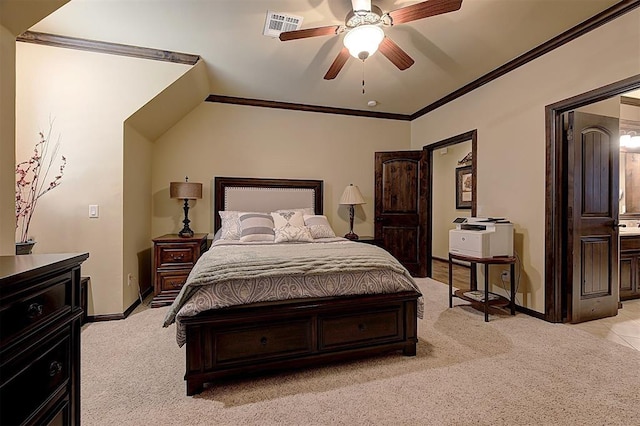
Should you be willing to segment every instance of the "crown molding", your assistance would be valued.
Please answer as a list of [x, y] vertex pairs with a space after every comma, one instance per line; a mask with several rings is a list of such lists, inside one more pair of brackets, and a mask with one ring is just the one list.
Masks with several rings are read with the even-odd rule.
[[411, 120], [414, 120], [482, 86], [498, 78], [579, 37], [627, 13], [635, 9], [640, 6], [640, 0], [624, 0], [599, 13], [555, 37], [486, 74], [438, 100], [428, 105], [411, 115]]

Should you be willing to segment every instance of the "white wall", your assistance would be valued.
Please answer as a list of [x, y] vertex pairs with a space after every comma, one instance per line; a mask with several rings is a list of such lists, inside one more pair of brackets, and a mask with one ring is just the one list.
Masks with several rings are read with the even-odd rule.
[[519, 285], [518, 303], [539, 312], [544, 312], [545, 174], [545, 106], [640, 73], [640, 9], [629, 13], [535, 60], [412, 122], [412, 148], [418, 148], [474, 128], [478, 129], [477, 154], [478, 192], [478, 216], [503, 215], [515, 224], [515, 247], [522, 261], [522, 275]]
[[374, 223], [374, 153], [378, 151], [407, 150], [410, 143], [410, 126], [409, 122], [244, 106], [204, 102], [155, 142], [153, 153], [153, 177], [152, 181], [153, 203], [152, 231], [154, 236], [178, 232], [182, 227], [183, 212], [180, 201], [168, 198], [169, 181], [182, 181], [187, 174], [191, 181], [203, 183], [203, 199], [197, 200], [189, 211], [190, 225], [195, 232], [212, 232], [211, 180], [216, 176], [324, 179], [324, 211], [339, 236], [348, 232], [348, 208], [337, 204], [345, 187], [350, 183], [358, 185], [367, 203], [357, 213], [353, 231], [360, 235], [373, 235]]

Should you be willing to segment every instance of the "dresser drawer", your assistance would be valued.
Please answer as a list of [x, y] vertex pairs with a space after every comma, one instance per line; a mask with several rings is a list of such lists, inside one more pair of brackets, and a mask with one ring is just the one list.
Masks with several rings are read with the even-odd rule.
[[621, 236], [620, 239], [620, 251], [640, 250], [640, 236]]
[[55, 317], [71, 311], [71, 275], [67, 274], [61, 282], [58, 277], [53, 285], [48, 286], [41, 292], [14, 303], [0, 311], [0, 341], [2, 346], [6, 345], [19, 335], [48, 322]]
[[312, 329], [311, 318], [301, 320], [277, 324], [266, 327], [252, 327], [224, 333], [217, 333], [214, 340], [217, 348], [217, 354], [216, 363], [230, 363], [244, 361], [259, 357], [262, 361], [266, 358], [273, 358], [310, 352], [313, 346], [312, 341]]
[[57, 393], [67, 385], [68, 388], [71, 368], [70, 362], [71, 346], [70, 327], [63, 332], [57, 335], [14, 359], [2, 367], [3, 374], [0, 390], [0, 398], [3, 408], [0, 412], [0, 424], [5, 425], [21, 424], [31, 416], [36, 413]]
[[190, 267], [194, 265], [198, 257], [198, 253], [199, 246], [191, 244], [190, 245], [184, 244], [164, 244], [159, 246], [158, 247], [157, 260], [158, 264], [156, 266], [157, 268], [170, 267], [183, 267], [187, 266]]
[[319, 318], [320, 349], [331, 349], [360, 342], [367, 344], [374, 342], [401, 340], [403, 337], [403, 325], [400, 307], [393, 309], [380, 312], [369, 313], [367, 312], [351, 315], [341, 316], [328, 316]]

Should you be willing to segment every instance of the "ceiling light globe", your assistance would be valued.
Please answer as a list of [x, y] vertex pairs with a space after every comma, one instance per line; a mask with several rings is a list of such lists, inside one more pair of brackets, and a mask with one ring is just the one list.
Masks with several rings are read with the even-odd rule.
[[343, 43], [353, 57], [363, 60], [369, 57], [376, 52], [380, 44], [384, 38], [384, 32], [378, 25], [361, 25], [351, 30], [345, 35]]

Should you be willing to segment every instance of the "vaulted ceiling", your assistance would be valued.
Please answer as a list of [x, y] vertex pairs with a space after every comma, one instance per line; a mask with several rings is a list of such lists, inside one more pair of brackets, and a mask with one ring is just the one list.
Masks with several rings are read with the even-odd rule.
[[[617, 0], [463, 0], [461, 10], [385, 28], [385, 33], [416, 61], [409, 69], [401, 71], [379, 52], [363, 62], [351, 57], [335, 80], [323, 80], [324, 76], [342, 47], [343, 34], [285, 41], [262, 35], [268, 10], [304, 17], [302, 28], [344, 24], [344, 18], [352, 8], [349, 0], [72, 0], [30, 29], [32, 31], [199, 55], [206, 64], [211, 94], [253, 99], [402, 114], [412, 114], [440, 99], [617, 3]], [[415, 0], [373, 0], [373, 4], [386, 12], [420, 2]], [[372, 108], [366, 104], [373, 99], [379, 104]], [[364, 75], [365, 94], [361, 93]]]

